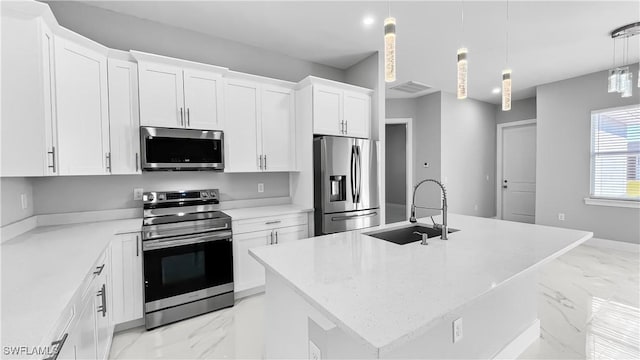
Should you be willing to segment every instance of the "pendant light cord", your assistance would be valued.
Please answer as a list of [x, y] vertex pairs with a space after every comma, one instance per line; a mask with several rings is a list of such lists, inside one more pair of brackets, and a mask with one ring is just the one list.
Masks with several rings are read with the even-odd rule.
[[464, 40], [464, 33], [465, 35], [464, 28], [465, 30], [464, 25], [464, 0], [462, 0], [461, 3], [461, 31], [462, 33], [461, 44]]
[[505, 64], [508, 68], [509, 60], [509, 0], [507, 0], [506, 3], [506, 54], [505, 58], [506, 60], [506, 64]]

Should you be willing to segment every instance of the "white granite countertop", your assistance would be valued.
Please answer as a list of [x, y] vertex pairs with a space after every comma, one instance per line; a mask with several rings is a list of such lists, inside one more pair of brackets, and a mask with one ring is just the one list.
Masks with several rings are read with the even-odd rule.
[[[448, 241], [431, 238], [428, 246], [420, 245], [420, 241], [404, 245], [399, 245], [362, 234], [384, 228], [397, 228], [397, 224], [312, 238], [299, 241], [251, 249], [251, 255], [285, 281], [314, 307], [343, 330], [367, 342], [382, 352], [390, 350], [424, 333], [442, 317], [500, 286], [512, 278], [531, 270], [588, 240], [593, 234], [589, 232], [452, 214], [449, 214], [449, 227], [462, 230], [451, 234]], [[427, 217], [419, 223], [431, 224]]]
[[284, 205], [266, 206], [242, 208], [226, 209], [222, 211], [230, 216], [234, 221], [252, 218], [285, 215], [303, 212], [310, 212], [314, 209], [291, 204], [286, 204]]
[[1, 290], [2, 346], [34, 346], [49, 345], [44, 343], [57, 321], [95, 262], [117, 233], [122, 233], [139, 231], [142, 223], [141, 219], [121, 220], [39, 227], [0, 244], [1, 258]]

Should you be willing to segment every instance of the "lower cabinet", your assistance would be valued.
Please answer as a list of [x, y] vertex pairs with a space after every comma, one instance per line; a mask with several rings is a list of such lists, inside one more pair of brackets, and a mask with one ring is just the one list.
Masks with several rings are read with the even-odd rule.
[[113, 332], [113, 323], [111, 319], [111, 297], [109, 254], [109, 249], [107, 249], [75, 295], [69, 310], [72, 315], [71, 320], [63, 329], [52, 344], [57, 355], [51, 358], [64, 359], [92, 359], [103, 360], [108, 358]]
[[234, 286], [236, 293], [258, 288], [265, 285], [265, 275], [263, 266], [256, 261], [248, 252], [252, 248], [279, 244], [306, 238], [308, 237], [307, 215], [306, 213], [281, 216], [236, 220], [233, 225], [234, 263]]
[[141, 237], [139, 233], [117, 235], [112, 244], [112, 250], [111, 254], [113, 295], [112, 318], [115, 325], [138, 319], [143, 318], [143, 275], [142, 260]]

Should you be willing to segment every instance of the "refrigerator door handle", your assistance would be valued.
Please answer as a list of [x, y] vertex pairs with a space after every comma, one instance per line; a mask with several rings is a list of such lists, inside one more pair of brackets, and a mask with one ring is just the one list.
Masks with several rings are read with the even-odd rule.
[[362, 178], [362, 166], [361, 153], [360, 146], [356, 146], [357, 164], [357, 188], [356, 203], [360, 203], [361, 188]]
[[357, 174], [356, 173], [356, 167], [355, 169], [356, 161], [356, 146], [352, 145], [351, 149], [350, 170], [350, 177], [351, 195], [352, 201], [355, 205], [356, 201], [356, 190], [357, 192], [355, 178]]

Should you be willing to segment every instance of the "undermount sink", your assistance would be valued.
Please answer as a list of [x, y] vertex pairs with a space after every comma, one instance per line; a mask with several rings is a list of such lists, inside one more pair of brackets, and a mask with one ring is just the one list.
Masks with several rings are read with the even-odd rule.
[[[436, 229], [423, 225], [412, 225], [414, 224], [404, 227], [396, 228], [368, 233], [364, 234], [366, 235], [401, 245], [403, 245], [422, 240], [422, 233], [426, 233], [428, 238], [439, 237], [442, 233], [441, 229]], [[460, 230], [449, 228], [448, 233], [456, 232]]]

